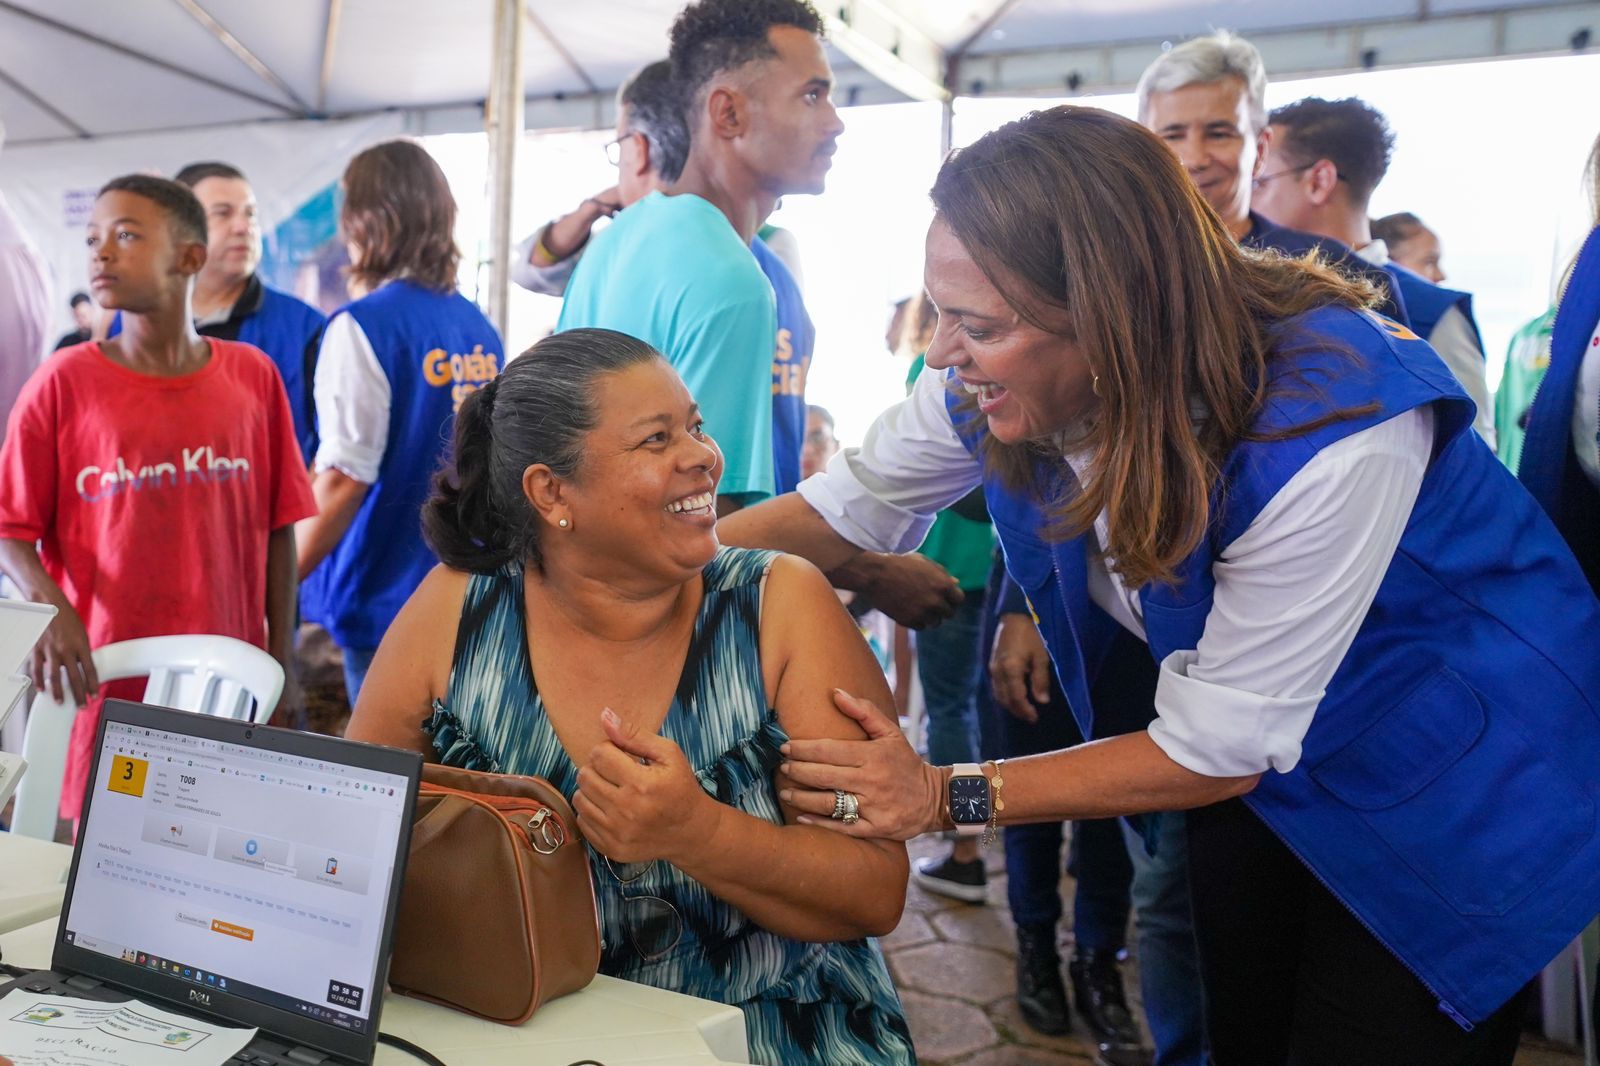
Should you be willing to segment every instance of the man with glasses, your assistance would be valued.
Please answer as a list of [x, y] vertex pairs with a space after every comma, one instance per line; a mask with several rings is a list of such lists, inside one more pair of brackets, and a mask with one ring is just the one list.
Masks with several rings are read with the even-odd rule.
[[1393, 294], [1393, 281], [1382, 269], [1368, 265], [1337, 240], [1290, 228], [1285, 219], [1252, 211], [1253, 184], [1274, 179], [1262, 173], [1271, 137], [1264, 100], [1267, 77], [1259, 52], [1250, 42], [1225, 30], [1184, 42], [1164, 53], [1144, 71], [1137, 88], [1139, 120], [1169, 144], [1200, 192], [1235, 238], [1246, 247], [1270, 248], [1295, 256], [1318, 250], [1325, 260], [1344, 272], [1373, 282], [1386, 297], [1377, 309], [1390, 318], [1409, 325], [1403, 299]]
[[1333, 101], [1310, 97], [1271, 112], [1271, 150], [1267, 165], [1257, 179], [1253, 203], [1259, 211], [1290, 226], [1342, 242], [1369, 264], [1388, 273], [1407, 310], [1410, 327], [1436, 350], [1477, 406], [1475, 430], [1494, 448], [1496, 434], [1493, 412], [1486, 381], [1486, 361], [1468, 293], [1442, 287], [1392, 261], [1384, 241], [1373, 239], [1368, 211], [1371, 194], [1387, 173], [1395, 141], [1384, 115], [1356, 97]]

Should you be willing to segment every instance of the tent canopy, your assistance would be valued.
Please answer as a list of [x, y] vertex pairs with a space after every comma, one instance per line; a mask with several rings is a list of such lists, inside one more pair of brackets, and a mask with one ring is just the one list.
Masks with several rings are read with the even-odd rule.
[[[400, 110], [416, 133], [480, 129], [493, 48], [494, 4], [487, 0], [129, 0], [0, 0], [0, 112], [12, 146], [273, 120], [344, 118]], [[1600, 41], [1600, 2], [1587, 0], [1346, 0], [1334, 11], [1287, 0], [823, 0], [842, 103], [946, 98], [953, 93], [1061, 94], [1129, 87], [1161, 44], [1225, 25], [1248, 34], [1261, 46], [1273, 76], [1580, 50]], [[529, 128], [603, 125], [610, 120], [610, 97], [629, 72], [665, 54], [668, 27], [684, 0], [602, 0], [590, 4], [529, 0], [525, 6], [523, 78]]]

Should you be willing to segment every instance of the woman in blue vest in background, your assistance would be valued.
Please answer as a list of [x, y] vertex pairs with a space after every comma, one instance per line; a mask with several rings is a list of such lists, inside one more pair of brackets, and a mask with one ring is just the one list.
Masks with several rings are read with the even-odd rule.
[[1597, 137], [1588, 162], [1587, 183], [1592, 202], [1594, 226], [1581, 249], [1562, 288], [1551, 339], [1550, 362], [1529, 411], [1518, 476], [1561, 530], [1595, 588], [1600, 589], [1600, 141]]
[[422, 539], [420, 513], [433, 474], [447, 455], [453, 418], [464, 397], [498, 375], [504, 350], [498, 333], [477, 307], [457, 291], [458, 250], [454, 241], [456, 205], [442, 170], [420, 145], [397, 139], [355, 155], [344, 172], [340, 230], [349, 248], [353, 302], [334, 312], [324, 333], [313, 384], [319, 443], [312, 469], [319, 515], [298, 524], [297, 537], [304, 618], [324, 625], [342, 650], [348, 695], [352, 707], [376, 648], [396, 614], [437, 561]]
[[[1552, 524], [1470, 428], [1474, 409], [1437, 355], [1410, 331], [1364, 310], [1373, 293], [1318, 266], [1238, 249], [1163, 143], [1133, 122], [1091, 108], [1058, 107], [1005, 126], [947, 160], [934, 187], [925, 281], [941, 317], [925, 374], [908, 400], [884, 414], [865, 442], [793, 493], [722, 521], [723, 542], [780, 546], [831, 568], [860, 551], [914, 548], [933, 513], [981, 482], [1013, 577], [1027, 595], [1083, 735], [1099, 737], [1088, 693], [1116, 626], [1145, 640], [1159, 666], [1155, 720], [1147, 730], [1008, 762], [960, 785], [990, 795], [998, 824], [1188, 810], [1189, 861], [1211, 1053], [1216, 1063], [1511, 1063], [1518, 1038], [1518, 990], [1599, 911], [1600, 713], [1600, 606]], [[927, 767], [873, 706], [838, 694], [872, 739], [788, 745], [795, 804], [838, 831], [903, 839], [951, 825], [948, 767]], [[859, 797], [859, 823], [829, 821], [837, 789]]]

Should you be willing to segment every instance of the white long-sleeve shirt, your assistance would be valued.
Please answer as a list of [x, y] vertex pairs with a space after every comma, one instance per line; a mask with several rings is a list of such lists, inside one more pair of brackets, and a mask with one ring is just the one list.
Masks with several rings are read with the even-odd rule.
[[[1345, 437], [1318, 452], [1276, 495], [1214, 564], [1215, 589], [1212, 608], [1196, 649], [1171, 653], [1161, 664], [1150, 736], [1169, 757], [1197, 773], [1225, 777], [1293, 769], [1319, 702], [1365, 618], [1397, 548], [1422, 482], [1434, 439], [1432, 408], [1420, 408]], [[943, 372], [928, 369], [919, 377], [909, 398], [880, 416], [860, 449], [847, 449], [797, 491], [844, 538], [868, 550], [903, 553], [918, 546], [935, 514], [981, 482], [981, 467], [956, 435], [945, 402]], [[1090, 598], [1125, 628], [1144, 639], [1138, 589], [1126, 587], [1106, 563], [1090, 561]], [[1094, 529], [1102, 549], [1108, 541], [1105, 514]]]
[[387, 446], [393, 390], [367, 335], [351, 313], [336, 314], [325, 326], [313, 382], [313, 395], [319, 426], [319, 447], [312, 463], [315, 472], [334, 468], [355, 480], [368, 485], [376, 484]]

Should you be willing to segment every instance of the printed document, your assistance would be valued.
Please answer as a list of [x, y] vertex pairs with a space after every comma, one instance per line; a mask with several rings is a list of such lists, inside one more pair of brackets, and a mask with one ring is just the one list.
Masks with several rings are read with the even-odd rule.
[[135, 1001], [117, 1004], [28, 992], [18, 989], [0, 999], [0, 1052], [19, 1066], [220, 1066], [248, 1045], [258, 1031], [252, 1028], [232, 1028], [188, 1018]]

